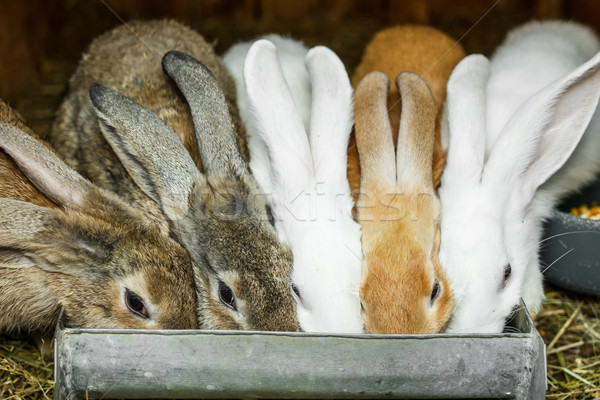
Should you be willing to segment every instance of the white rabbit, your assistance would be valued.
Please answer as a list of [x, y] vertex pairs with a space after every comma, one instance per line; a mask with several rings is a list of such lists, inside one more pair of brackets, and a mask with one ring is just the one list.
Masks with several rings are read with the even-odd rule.
[[[502, 45], [495, 52], [490, 60], [490, 70], [487, 88], [487, 131], [486, 146], [488, 154], [508, 119], [526, 99], [554, 80], [578, 67], [600, 51], [600, 41], [594, 32], [587, 27], [573, 22], [559, 21], [530, 22], [511, 31]], [[581, 140], [569, 160], [545, 183], [539, 188], [537, 197], [546, 196], [552, 201], [557, 202], [569, 194], [580, 189], [595, 179], [600, 171], [600, 113], [597, 109]]]
[[[496, 138], [485, 135], [490, 126], [498, 122], [486, 121], [493, 110], [492, 88], [487, 86], [490, 67], [488, 60], [479, 54], [466, 57], [455, 69], [449, 81], [445, 115], [449, 138], [448, 158], [439, 193], [442, 205], [442, 235], [439, 259], [450, 280], [456, 306], [447, 332], [501, 332], [505, 322], [522, 297], [530, 310], [537, 313], [543, 298], [542, 276], [538, 266], [538, 253], [543, 221], [551, 212], [553, 202], [546, 196], [536, 195], [536, 191], [566, 162], [581, 138], [595, 111], [600, 93], [600, 53], [593, 59], [574, 69], [546, 82], [539, 90], [524, 96], [524, 102], [514, 101], [517, 106], [512, 114], [507, 115]], [[532, 76], [556, 61], [552, 57], [553, 48], [539, 43], [545, 50], [539, 53], [539, 64], [523, 63], [524, 54], [512, 57], [516, 63], [503, 84], [516, 91], [526, 85]], [[518, 53], [523, 51], [518, 44], [531, 40], [525, 30], [522, 35], [510, 37], [507, 43]], [[520, 68], [531, 68], [529, 74], [517, 73]], [[498, 50], [499, 57], [503, 53], [507, 48]], [[558, 51], [555, 58], [565, 56]], [[486, 141], [489, 147], [486, 155]]]
[[[301, 61], [294, 46], [279, 47], [267, 40], [258, 40], [248, 51], [244, 68], [245, 85], [247, 104], [240, 103], [243, 121], [250, 114], [251, 120], [247, 128], [266, 144], [268, 159], [267, 172], [272, 192], [270, 196], [275, 226], [280, 238], [290, 245], [294, 258], [293, 280], [298, 293], [298, 317], [301, 327], [304, 331], [358, 333], [363, 331], [359, 294], [362, 259], [360, 236], [360, 226], [350, 217], [353, 205], [346, 172], [348, 138], [353, 124], [352, 89], [344, 65], [331, 50], [321, 46], [311, 49]], [[289, 69], [296, 71], [305, 70], [310, 79], [309, 86], [294, 98], [293, 94], [299, 86], [292, 78], [287, 81], [284, 70]], [[311, 120], [303, 123], [301, 115], [307, 116], [309, 112], [300, 110], [310, 110]], [[311, 90], [312, 98], [305, 97]], [[303, 76], [292, 72], [291, 76]]]
[[[248, 150], [251, 155], [249, 165], [252, 172], [264, 193], [271, 193], [271, 184], [268, 169], [268, 158], [266, 146], [258, 134], [259, 127], [255, 124], [251, 117], [251, 113], [245, 88], [243, 72], [246, 56], [254, 40], [236, 44], [226, 51], [222, 59], [236, 83], [237, 100], [240, 116], [246, 128]], [[304, 125], [308, 129], [310, 121], [311, 87], [309, 76], [304, 64], [304, 60], [308, 49], [302, 42], [275, 34], [270, 34], [260, 37], [274, 43], [278, 49], [279, 57], [285, 79]], [[267, 204], [270, 198], [267, 196]]]

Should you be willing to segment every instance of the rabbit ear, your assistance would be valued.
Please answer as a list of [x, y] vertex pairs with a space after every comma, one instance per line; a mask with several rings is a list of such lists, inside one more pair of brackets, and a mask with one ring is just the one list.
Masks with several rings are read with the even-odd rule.
[[92, 186], [90, 182], [86, 180], [68, 166], [54, 153], [38, 140], [6, 122], [0, 122], [0, 148], [9, 155], [18, 167], [37, 188], [49, 198], [60, 206], [81, 209], [85, 207], [88, 191]]
[[476, 54], [465, 57], [455, 68], [448, 81], [447, 90], [446, 113], [449, 131], [448, 156], [444, 174], [444, 185], [448, 191], [465, 183], [473, 184], [480, 181], [483, 170], [485, 155], [486, 109], [486, 88], [489, 69], [489, 62], [487, 58], [481, 55]]
[[159, 204], [167, 217], [175, 219], [188, 212], [188, 199], [196, 181], [203, 178], [192, 159], [175, 132], [154, 113], [124, 96], [99, 84], [92, 84], [89, 91], [91, 100], [99, 119], [99, 124], [105, 137], [136, 184], [150, 197]]
[[[77, 218], [60, 218], [61, 210], [43, 207], [13, 199], [0, 198], [0, 243], [2, 243], [0, 251], [0, 267], [18, 268], [36, 266], [50, 272], [75, 273], [85, 273], [81, 271], [69, 271], [68, 267], [75, 260], [79, 262], [87, 257], [96, 261], [109, 255], [111, 251], [104, 247], [101, 240], [92, 240], [86, 234], [87, 229], [83, 226], [78, 225]], [[100, 234], [102, 238], [108, 239], [108, 236]]]
[[258, 132], [267, 148], [271, 166], [270, 170], [273, 189], [273, 200], [288, 199], [297, 195], [299, 191], [310, 188], [314, 188], [315, 182], [313, 163], [311, 158], [308, 138], [301, 119], [293, 100], [284, 76], [275, 45], [267, 40], [258, 40], [251, 47], [247, 54], [244, 69], [244, 76], [250, 109]]
[[194, 58], [184, 53], [177, 51], [170, 51], [164, 55], [162, 62], [163, 69], [175, 82], [190, 106], [198, 148], [201, 158], [203, 167], [207, 175], [216, 174], [224, 174], [230, 177], [232, 171], [236, 176], [243, 176], [249, 173], [236, 142], [233, 126], [224, 95], [219, 83], [210, 70]]
[[519, 179], [525, 194], [524, 198], [531, 199], [537, 189], [565, 163], [579, 142], [597, 108], [600, 95], [600, 52], [595, 57], [565, 76], [555, 81], [525, 101], [513, 115], [503, 129], [497, 142], [490, 153], [484, 176]]
[[388, 78], [384, 73], [376, 71], [370, 73], [363, 78], [356, 88], [355, 93], [355, 126], [356, 144], [359, 156], [361, 171], [361, 191], [365, 190], [366, 186], [374, 184], [389, 187], [394, 187], [396, 183], [396, 165], [394, 153], [394, 147], [391, 129], [387, 108], [387, 99], [390, 82]]
[[344, 65], [334, 52], [324, 46], [318, 46], [311, 49], [304, 58], [312, 83], [312, 95], [311, 116], [309, 140], [315, 173], [316, 181], [334, 190], [348, 187], [347, 178], [347, 150], [349, 137], [353, 123], [353, 109], [352, 88]]
[[397, 150], [397, 180], [399, 187], [411, 191], [418, 189], [420, 193], [433, 193], [432, 161], [435, 136], [435, 124], [437, 109], [433, 96], [426, 82], [416, 73], [404, 72], [397, 75], [396, 84], [402, 100], [402, 114], [400, 122]]

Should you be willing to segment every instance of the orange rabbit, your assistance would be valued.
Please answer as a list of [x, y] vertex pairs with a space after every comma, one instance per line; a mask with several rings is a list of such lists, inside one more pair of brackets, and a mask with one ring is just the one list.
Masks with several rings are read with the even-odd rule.
[[394, 154], [394, 142], [386, 107], [389, 79], [382, 72], [372, 72], [363, 79], [355, 90], [355, 123], [356, 143], [362, 169], [359, 201], [357, 205], [358, 220], [362, 227], [362, 245], [364, 256], [360, 294], [365, 331], [373, 333], [435, 333], [444, 329], [450, 317], [453, 305], [453, 297], [445, 275], [438, 261], [440, 230], [438, 218], [440, 203], [433, 185], [432, 162], [435, 138], [436, 104], [426, 82], [415, 73], [405, 72], [398, 75], [396, 82], [403, 105], [398, 137], [397, 154]]
[[[423, 77], [429, 86], [433, 95], [437, 109], [436, 132], [436, 139], [433, 156], [433, 170], [434, 188], [439, 187], [445, 162], [445, 155], [440, 134], [440, 124], [443, 105], [446, 95], [446, 85], [450, 75], [456, 64], [466, 55], [460, 44], [442, 32], [432, 27], [412, 25], [392, 27], [381, 31], [376, 34], [367, 46], [360, 63], [351, 79], [352, 86], [356, 87], [363, 77], [373, 71], [380, 71], [386, 74], [389, 79], [393, 79], [400, 73], [404, 71], [412, 71]], [[354, 135], [350, 139], [348, 151], [348, 177], [351, 190], [356, 200], [360, 178], [360, 168]], [[388, 110], [391, 127], [395, 144], [398, 132], [401, 110], [401, 105], [398, 99], [398, 91], [395, 85], [391, 85], [388, 94]]]

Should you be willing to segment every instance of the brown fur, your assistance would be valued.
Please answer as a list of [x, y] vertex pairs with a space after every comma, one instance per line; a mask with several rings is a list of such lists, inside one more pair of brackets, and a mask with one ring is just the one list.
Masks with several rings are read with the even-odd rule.
[[[465, 57], [465, 53], [461, 45], [445, 34], [431, 27], [406, 25], [389, 28], [381, 31], [376, 34], [367, 46], [360, 63], [353, 74], [351, 81], [354, 88], [371, 71], [383, 71], [391, 81], [402, 71], [412, 71], [423, 77], [428, 84], [434, 97], [437, 108], [436, 131], [436, 142], [433, 155], [433, 172], [434, 188], [439, 187], [445, 162], [446, 153], [441, 144], [440, 135], [440, 124], [443, 106], [446, 95], [446, 84], [453, 69], [460, 60]], [[348, 150], [348, 177], [351, 189], [356, 198], [360, 181], [360, 167], [354, 132], [350, 139]], [[401, 104], [396, 86], [391, 84], [388, 95], [388, 103], [389, 117], [392, 129], [394, 145], [396, 142], [401, 112]]]
[[244, 128], [239, 118], [236, 100], [235, 83], [211, 46], [196, 32], [175, 21], [158, 20], [154, 21], [131, 21], [96, 38], [82, 56], [76, 71], [69, 81], [69, 92], [57, 112], [57, 116], [47, 139], [68, 164], [96, 184], [113, 191], [137, 204], [166, 231], [167, 227], [158, 206], [139, 191], [104, 138], [98, 125], [88, 94], [89, 85], [96, 82], [115, 90], [154, 112], [177, 133], [197, 165], [202, 170], [189, 108], [184, 98], [162, 69], [161, 60], [164, 54], [171, 50], [179, 50], [192, 56], [206, 65], [216, 77], [224, 93], [239, 147], [244, 159], [248, 161]]
[[[434, 145], [436, 109], [433, 97], [426, 84], [417, 74], [403, 73], [397, 78], [405, 109], [399, 147], [401, 164], [397, 165], [386, 108], [387, 78], [381, 73], [371, 73], [355, 89], [355, 124], [357, 148], [363, 170], [360, 186], [360, 196], [357, 204], [358, 218], [362, 228], [363, 265], [362, 282], [360, 292], [366, 331], [373, 333], [434, 333], [443, 330], [449, 318], [452, 307], [452, 295], [446, 278], [437, 258], [439, 246], [439, 201], [433, 187], [432, 162]], [[441, 291], [435, 302], [429, 301], [436, 281], [440, 284]]]
[[[0, 177], [3, 177], [0, 181], [0, 191], [2, 197], [20, 200], [46, 207], [55, 207], [56, 205], [42, 193], [34, 187], [17, 167], [10, 157], [9, 157], [0, 149]], [[0, 121], [4, 121], [20, 129], [31, 136], [37, 138], [37, 136], [24, 122], [21, 116], [10, 108], [4, 101], [0, 99]]]
[[[99, 186], [117, 193], [152, 218], [164, 234], [173, 236], [187, 249], [191, 257], [198, 300], [198, 318], [201, 327], [207, 329], [242, 329], [295, 331], [299, 329], [293, 296], [290, 287], [292, 263], [290, 248], [280, 242], [268, 220], [264, 200], [240, 153], [239, 146], [245, 156], [244, 132], [237, 116], [234, 82], [210, 45], [196, 32], [174, 21], [129, 22], [95, 39], [83, 57], [69, 84], [69, 92], [59, 111], [49, 139], [69, 163]], [[168, 156], [161, 152], [161, 143], [172, 139], [172, 132], [137, 120], [137, 112], [123, 111], [126, 127], [102, 126], [109, 140], [116, 134], [111, 147], [103, 134], [89, 96], [88, 87], [93, 81], [106, 86], [147, 108], [173, 128], [194, 158], [196, 166], [190, 164], [186, 153], [179, 146], [172, 145]], [[109, 120], [116, 114], [111, 106], [120, 96], [107, 100], [111, 92], [97, 87], [96, 107], [104, 103], [103, 115]], [[237, 308], [229, 308], [219, 298], [219, 281], [228, 286], [235, 295]], [[216, 128], [197, 125], [198, 139], [194, 133], [191, 110], [212, 122], [228, 120]], [[169, 179], [179, 190], [168, 191], [161, 183], [164, 175], [155, 168], [159, 163], [162, 171], [168, 171], [170, 166], [185, 164], [185, 168], [174, 167]], [[198, 66], [187, 68], [188, 55], [200, 61], [211, 73]], [[210, 105], [190, 108], [185, 99], [192, 103], [201, 97]], [[118, 135], [133, 126], [140, 129], [126, 138]], [[232, 140], [228, 117], [232, 118], [238, 145]], [[199, 155], [207, 167], [205, 175], [197, 173], [196, 167], [201, 168]], [[164, 54], [172, 50], [188, 54], [183, 59], [173, 53], [163, 59]], [[147, 155], [147, 148], [153, 148], [152, 155], [163, 154], [160, 158]], [[202, 144], [203, 154], [195, 148], [197, 139]], [[172, 201], [173, 191], [182, 202]], [[224, 92], [225, 100], [221, 100], [219, 89]], [[161, 68], [163, 60], [169, 76]], [[132, 146], [123, 150], [124, 141]]]
[[[36, 205], [34, 214], [26, 213], [30, 206], [17, 204], [10, 205], [20, 210], [0, 210], [3, 226], [0, 232], [0, 331], [16, 330], [50, 332], [55, 325], [60, 308], [64, 307], [68, 324], [75, 327], [96, 328], [141, 328], [190, 329], [199, 327], [196, 315], [196, 299], [189, 257], [184, 249], [171, 239], [165, 237], [140, 214], [109, 193], [102, 191], [85, 181], [80, 189], [84, 200], [84, 205], [71, 204], [64, 208], [49, 199], [53, 187], [46, 188], [46, 194], [22, 173], [13, 159], [4, 151], [0, 151], [0, 197], [13, 199]], [[143, 319], [131, 313], [123, 303], [124, 282], [129, 282], [127, 287], [155, 306], [151, 319]], [[0, 120], [18, 128], [24, 136], [37, 137], [8, 106], [0, 100]], [[41, 156], [42, 142], [24, 142], [32, 147], [18, 150], [41, 160], [45, 168], [47, 159], [61, 168], [67, 168], [54, 156]], [[19, 232], [17, 238], [10, 235], [16, 228]]]

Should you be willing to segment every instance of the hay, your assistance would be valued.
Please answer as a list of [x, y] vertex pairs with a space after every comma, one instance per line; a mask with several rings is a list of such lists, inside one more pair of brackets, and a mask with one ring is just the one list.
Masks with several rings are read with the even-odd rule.
[[13, 399], [17, 400], [24, 399], [52, 399], [54, 383], [53, 378], [53, 363], [44, 359], [31, 341], [14, 340], [3, 338], [0, 341], [0, 398], [6, 400]]
[[[600, 298], [580, 296], [548, 287], [545, 307], [538, 316], [536, 324], [548, 347], [548, 399], [600, 399]], [[32, 128], [43, 136], [48, 131], [68, 78], [75, 68], [79, 55], [91, 38], [115, 24], [116, 18], [109, 12], [101, 12], [106, 7], [100, 2], [73, 2], [64, 20], [70, 23], [62, 32], [61, 40], [52, 40], [60, 45], [53, 49], [56, 53], [40, 61], [36, 69], [36, 79], [11, 103], [29, 121]], [[350, 72], [359, 61], [362, 47], [376, 30], [400, 21], [383, 20], [377, 16], [360, 15], [338, 21], [321, 20], [315, 16], [291, 21], [268, 21], [231, 24], [225, 19], [204, 19], [194, 26], [208, 38], [217, 38], [216, 47], [220, 53], [238, 40], [269, 32], [283, 32], [304, 40], [309, 45], [326, 44], [339, 54]], [[51, 399], [53, 395], [53, 363], [43, 359], [31, 341], [0, 338], [0, 399]], [[493, 15], [462, 40], [463, 44], [469, 53], [480, 52], [487, 54], [501, 41], [504, 34], [509, 28], [530, 18], [525, 7], [498, 7]], [[453, 36], [460, 37], [473, 25], [473, 19], [458, 16], [450, 17], [432, 23]], [[65, 37], [69, 39], [68, 45], [63, 44]], [[325, 34], [322, 26], [328, 26]]]
[[[547, 399], [600, 399], [600, 299], [594, 297], [580, 296], [549, 287], [546, 292], [547, 297], [543, 311], [537, 317], [536, 324], [547, 345], [548, 379], [548, 388]], [[53, 395], [53, 363], [42, 358], [32, 342], [6, 339], [0, 339], [0, 398], [5, 399], [26, 400], [51, 399]]]
[[578, 296], [554, 289], [549, 289], [546, 294], [547, 298], [545, 307], [536, 320], [536, 324], [547, 345], [548, 379], [548, 388], [547, 399], [600, 399], [600, 300], [594, 297]]

